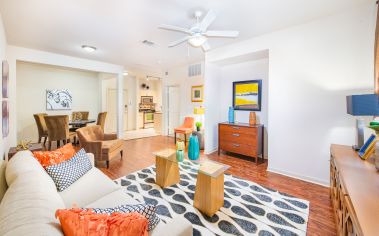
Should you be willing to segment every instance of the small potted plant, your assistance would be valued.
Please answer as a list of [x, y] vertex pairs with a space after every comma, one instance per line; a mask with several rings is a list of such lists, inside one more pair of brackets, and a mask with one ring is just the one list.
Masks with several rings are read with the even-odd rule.
[[196, 124], [196, 129], [199, 133], [200, 130], [201, 132], [202, 122], [196, 122], [195, 126]]

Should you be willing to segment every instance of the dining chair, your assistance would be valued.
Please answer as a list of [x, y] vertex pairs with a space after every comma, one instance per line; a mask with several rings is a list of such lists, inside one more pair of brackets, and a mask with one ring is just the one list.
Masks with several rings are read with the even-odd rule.
[[100, 112], [98, 115], [97, 121], [96, 125], [99, 125], [102, 129], [103, 131], [104, 129], [105, 124], [107, 113], [108, 112]]
[[[83, 120], [88, 120], [89, 116], [89, 112], [87, 111], [79, 111], [77, 112], [72, 112], [71, 119], [72, 121]], [[88, 124], [83, 124], [85, 125], [72, 125], [72, 126], [69, 130], [71, 131], [69, 132], [74, 132], [79, 128], [84, 127]]]
[[42, 138], [44, 138], [44, 145], [46, 145], [46, 142], [48, 137], [48, 133], [46, 125], [45, 118], [43, 118], [49, 114], [43, 113], [39, 113], [37, 114], [33, 114], [34, 118], [35, 119], [38, 131], [38, 143], [40, 143], [42, 142]]
[[58, 115], [54, 116], [45, 116], [45, 118], [48, 134], [48, 149], [51, 150], [51, 146], [53, 141], [57, 141], [57, 147], [61, 146], [60, 145], [60, 141], [62, 141], [64, 145], [65, 144], [73, 139], [75, 144], [76, 139], [75, 137], [76, 133], [74, 132], [70, 132], [69, 129], [69, 116], [67, 115]]
[[184, 123], [181, 126], [174, 129], [175, 141], [176, 144], [177, 134], [183, 134], [184, 136], [184, 141], [186, 146], [187, 140], [187, 135], [192, 133], [194, 125], [194, 118], [192, 117], [185, 117]]

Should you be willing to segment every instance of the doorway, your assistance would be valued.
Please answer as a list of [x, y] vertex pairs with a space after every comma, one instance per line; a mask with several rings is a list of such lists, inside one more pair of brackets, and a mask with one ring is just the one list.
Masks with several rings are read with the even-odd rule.
[[167, 121], [167, 134], [170, 136], [174, 136], [174, 128], [178, 127], [180, 125], [179, 120], [180, 122], [180, 105], [179, 86], [167, 86], [167, 109], [166, 113]]
[[[117, 89], [108, 89], [107, 94], [107, 106], [108, 118], [105, 125], [105, 130], [107, 130], [107, 132], [111, 132], [113, 133], [117, 132]], [[127, 103], [128, 99], [127, 94], [127, 90], [123, 90], [123, 97], [124, 103], [123, 101], [124, 112], [123, 131], [127, 131], [128, 127], [128, 114]]]

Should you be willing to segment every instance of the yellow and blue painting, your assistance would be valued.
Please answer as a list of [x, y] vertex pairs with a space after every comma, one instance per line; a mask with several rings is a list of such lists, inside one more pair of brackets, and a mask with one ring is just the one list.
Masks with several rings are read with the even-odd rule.
[[254, 80], [250, 81], [244, 81], [234, 82], [233, 85], [233, 105], [235, 110], [239, 110], [260, 111], [261, 109], [261, 80]]

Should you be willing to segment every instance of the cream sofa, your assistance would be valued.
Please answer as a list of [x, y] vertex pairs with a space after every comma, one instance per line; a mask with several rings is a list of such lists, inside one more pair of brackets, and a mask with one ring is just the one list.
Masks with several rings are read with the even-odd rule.
[[[55, 184], [39, 163], [35, 160], [30, 151], [23, 151], [17, 153], [10, 161], [1, 163], [0, 174], [0, 235], [31, 235], [35, 236], [42, 235], [63, 235], [59, 222], [55, 217], [55, 211], [58, 209], [71, 208], [74, 204], [78, 207], [86, 207], [90, 208], [95, 207], [102, 208], [113, 207], [124, 204], [139, 204], [123, 192], [122, 188], [116, 184], [99, 170], [94, 167], [82, 177], [68, 188], [61, 192], [57, 192]], [[164, 235], [178, 235], [183, 236], [188, 235], [192, 235], [192, 225], [182, 217], [179, 217], [174, 219], [166, 224], [161, 221], [154, 230], [149, 233], [153, 236]], [[92, 162], [94, 158], [92, 154], [88, 154]]]

